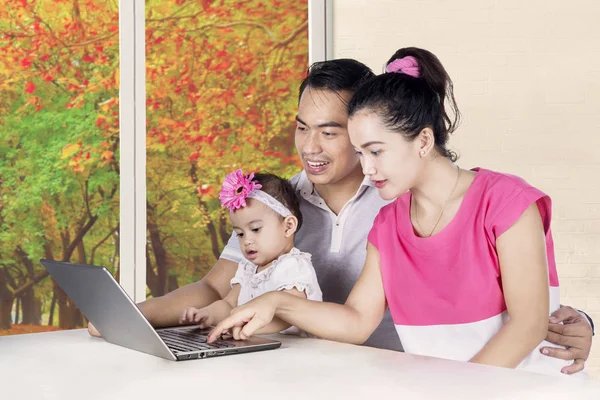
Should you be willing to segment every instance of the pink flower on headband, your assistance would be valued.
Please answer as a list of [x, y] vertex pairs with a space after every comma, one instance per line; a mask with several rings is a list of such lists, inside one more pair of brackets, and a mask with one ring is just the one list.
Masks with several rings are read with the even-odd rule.
[[242, 170], [238, 168], [238, 170], [227, 175], [222, 185], [222, 189], [219, 193], [219, 198], [223, 207], [227, 207], [231, 211], [241, 208], [246, 206], [246, 199], [249, 194], [256, 189], [260, 189], [262, 185], [255, 181], [253, 181], [254, 173], [244, 176]]
[[397, 59], [386, 66], [386, 72], [391, 73], [403, 73], [412, 77], [419, 78], [420, 75], [419, 70], [419, 66], [417, 60], [411, 56], [407, 56], [400, 59]]

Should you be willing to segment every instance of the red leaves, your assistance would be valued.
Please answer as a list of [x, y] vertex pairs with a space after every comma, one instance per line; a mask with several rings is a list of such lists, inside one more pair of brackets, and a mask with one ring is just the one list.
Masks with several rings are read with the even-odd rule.
[[215, 58], [223, 58], [228, 56], [230, 54], [225, 50], [221, 50], [215, 54]]
[[25, 87], [25, 92], [31, 94], [35, 91], [36, 87], [34, 83], [30, 81], [28, 81]]
[[83, 62], [92, 63], [95, 61], [95, 58], [87, 54], [83, 56], [82, 59]]
[[204, 11], [208, 11], [211, 6], [211, 3], [214, 1], [212, 0], [201, 0], [202, 6], [204, 10]]
[[200, 195], [204, 195], [209, 194], [212, 190], [212, 186], [208, 184], [202, 184], [198, 186], [197, 190]]
[[199, 157], [199, 152], [197, 151], [193, 152], [189, 157], [189, 161], [192, 162], [196, 161]]
[[281, 157], [283, 153], [279, 152], [265, 151], [262, 153], [266, 156], [271, 157]]
[[105, 125], [106, 121], [106, 119], [101, 116], [97, 118], [95, 123], [98, 128], [103, 129]]
[[226, 60], [219, 63], [219, 64], [212, 68], [213, 70], [218, 71], [224, 71], [229, 69], [231, 64], [227, 61]]
[[39, 57], [40, 61], [46, 62], [44, 61], [46, 61], [50, 58], [50, 54], [46, 53]]
[[23, 68], [27, 68], [31, 67], [31, 66], [33, 62], [31, 58], [29, 57], [25, 57], [27, 58], [22, 59], [20, 63], [20, 64]]

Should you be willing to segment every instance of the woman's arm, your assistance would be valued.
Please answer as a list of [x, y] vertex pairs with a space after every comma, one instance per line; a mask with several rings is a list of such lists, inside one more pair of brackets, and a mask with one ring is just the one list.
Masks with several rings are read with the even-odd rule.
[[381, 277], [379, 262], [379, 254], [376, 248], [369, 243], [367, 247], [367, 256], [365, 264], [357, 282], [344, 305], [332, 303], [311, 301], [287, 293], [275, 292], [267, 293], [240, 307], [233, 310], [231, 317], [221, 322], [209, 336], [209, 342], [216, 340], [222, 333], [235, 327], [243, 329], [234, 329], [234, 338], [239, 339], [246, 339], [254, 334], [276, 317], [310, 334], [326, 339], [350, 343], [360, 344], [366, 341], [382, 320], [386, 307], [386, 302]]
[[[257, 331], [256, 334], [268, 334], [277, 333], [289, 328], [292, 325], [278, 318], [274, 318], [270, 323]], [[306, 294], [303, 292], [301, 292], [294, 288], [295, 289], [285, 290], [281, 292], [287, 293], [298, 297], [302, 299], [306, 299]]]
[[539, 345], [546, 335], [549, 312], [548, 268], [544, 230], [539, 210], [535, 202], [524, 212], [514, 225], [497, 238], [496, 245], [499, 260], [503, 291], [510, 319], [471, 361], [471, 362], [514, 368]]

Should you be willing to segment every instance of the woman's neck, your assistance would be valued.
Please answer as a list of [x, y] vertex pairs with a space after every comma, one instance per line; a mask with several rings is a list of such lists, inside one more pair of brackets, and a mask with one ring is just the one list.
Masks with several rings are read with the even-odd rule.
[[[413, 201], [417, 203], [419, 208], [425, 210], [440, 210], [450, 200], [449, 197], [455, 187], [461, 184], [457, 181], [458, 175], [459, 167], [446, 158], [440, 156], [429, 163], [418, 178], [418, 182], [411, 190]], [[458, 189], [454, 191], [453, 197], [461, 193]]]

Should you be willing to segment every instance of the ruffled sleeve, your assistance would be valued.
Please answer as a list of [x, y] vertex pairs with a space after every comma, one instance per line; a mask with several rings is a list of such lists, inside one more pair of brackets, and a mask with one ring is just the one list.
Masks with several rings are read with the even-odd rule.
[[310, 254], [301, 252], [296, 250], [279, 260], [270, 278], [270, 290], [278, 290], [276, 291], [296, 289], [306, 294], [307, 299], [315, 301], [322, 301], [322, 293], [318, 283], [316, 273], [312, 264]]
[[238, 263], [238, 267], [235, 274], [233, 278], [231, 279], [230, 284], [231, 288], [235, 284], [243, 285], [245, 281], [246, 270], [245, 265], [246, 263], [242, 261]]

